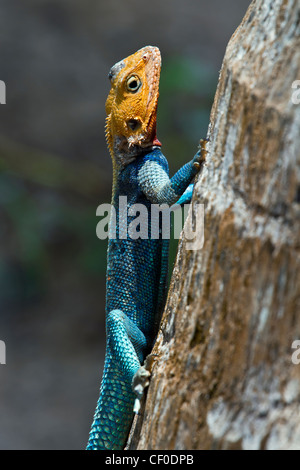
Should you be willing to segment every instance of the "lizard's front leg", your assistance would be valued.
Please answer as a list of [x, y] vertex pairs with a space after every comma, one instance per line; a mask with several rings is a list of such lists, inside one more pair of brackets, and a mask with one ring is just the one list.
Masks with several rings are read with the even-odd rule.
[[138, 179], [141, 189], [146, 196], [152, 203], [161, 204], [165, 203], [171, 205], [176, 203], [181, 204], [187, 202], [191, 199], [193, 187], [190, 184], [193, 179], [203, 168], [206, 156], [206, 140], [200, 140], [200, 147], [193, 159], [181, 167], [171, 179], [164, 168], [160, 163], [159, 158], [163, 156], [160, 149], [156, 149], [151, 153], [149, 153], [146, 160], [141, 167], [138, 174]]

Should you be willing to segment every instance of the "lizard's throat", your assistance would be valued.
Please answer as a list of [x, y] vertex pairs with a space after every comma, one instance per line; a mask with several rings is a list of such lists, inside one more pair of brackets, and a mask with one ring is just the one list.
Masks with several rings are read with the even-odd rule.
[[110, 151], [112, 158], [114, 167], [123, 167], [127, 165], [136, 159], [140, 155], [146, 151], [151, 151], [154, 147], [161, 146], [161, 144], [157, 137], [156, 132], [156, 118], [155, 122], [151, 123], [148, 128], [149, 130], [146, 136], [143, 134], [137, 134], [131, 137], [127, 138], [124, 136], [116, 136], [112, 139], [111, 152]]

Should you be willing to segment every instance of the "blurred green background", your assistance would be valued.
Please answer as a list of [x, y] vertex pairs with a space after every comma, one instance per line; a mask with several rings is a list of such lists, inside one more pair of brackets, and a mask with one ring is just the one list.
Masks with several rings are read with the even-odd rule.
[[96, 238], [96, 209], [99, 204], [111, 201], [111, 164], [104, 137], [105, 101], [109, 90], [108, 71], [114, 63], [148, 44], [161, 48], [163, 64], [161, 78], [158, 123], [158, 137], [163, 144], [163, 150], [169, 161], [171, 174], [194, 155], [200, 138], [206, 136], [210, 110], [226, 45], [249, 5], [250, 0], [164, 0], [120, 0], [84, 2], [80, 0], [2, 0], [0, 6], [0, 79], [5, 81], [7, 89], [7, 104], [0, 107], [0, 339], [6, 342], [7, 365], [0, 365], [0, 449], [81, 449], [85, 447], [98, 395], [104, 356], [105, 332], [104, 318], [106, 255], [107, 242]]

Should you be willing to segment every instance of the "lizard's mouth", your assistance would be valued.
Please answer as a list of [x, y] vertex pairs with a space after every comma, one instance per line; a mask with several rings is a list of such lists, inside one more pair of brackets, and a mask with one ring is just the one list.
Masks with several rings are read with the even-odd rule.
[[155, 146], [161, 146], [161, 144], [157, 138], [156, 132], [157, 120], [157, 109], [159, 93], [159, 83], [161, 67], [161, 55], [159, 49], [153, 46], [147, 46], [141, 49], [142, 56], [142, 60], [146, 62], [145, 65], [146, 78], [149, 85], [148, 94], [146, 105], [146, 117], [148, 113], [148, 120], [144, 125], [144, 135], [141, 143], [143, 148], [147, 148]]
[[149, 132], [148, 136], [149, 140], [149, 146], [161, 146], [160, 142], [157, 138], [157, 133], [156, 129], [157, 125], [157, 98], [155, 107], [150, 116], [148, 126]]

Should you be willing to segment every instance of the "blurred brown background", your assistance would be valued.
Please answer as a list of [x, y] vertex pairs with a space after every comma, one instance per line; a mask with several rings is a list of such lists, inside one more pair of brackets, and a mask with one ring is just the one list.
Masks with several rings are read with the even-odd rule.
[[0, 339], [6, 342], [7, 365], [0, 365], [0, 449], [81, 449], [85, 447], [98, 395], [104, 354], [105, 335], [104, 316], [106, 256], [106, 242], [96, 239], [96, 209], [99, 204], [110, 201], [111, 181], [111, 164], [104, 137], [104, 106], [109, 87], [107, 73], [114, 63], [147, 44], [160, 46], [163, 60], [159, 102], [158, 133], [172, 173], [195, 153], [199, 138], [206, 135], [210, 111], [219, 71], [227, 42], [244, 15], [251, 0], [164, 0], [120, 0], [84, 2], [80, 0], [2, 0], [0, 6], [0, 79], [5, 81], [7, 89], [7, 104], [0, 107]]

